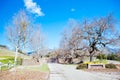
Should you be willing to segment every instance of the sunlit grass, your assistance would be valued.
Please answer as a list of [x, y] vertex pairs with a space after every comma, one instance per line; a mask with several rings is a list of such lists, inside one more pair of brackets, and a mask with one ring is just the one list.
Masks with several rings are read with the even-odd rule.
[[0, 67], [1, 71], [8, 70], [8, 66], [2, 66]]
[[109, 62], [105, 59], [103, 59], [101, 60], [97, 59], [91, 62], [87, 61], [84, 62], [84, 64], [107, 64]]
[[25, 66], [24, 69], [34, 70], [44, 72], [48, 72], [49, 70], [48, 65], [44, 63], [45, 64], [34, 66]]

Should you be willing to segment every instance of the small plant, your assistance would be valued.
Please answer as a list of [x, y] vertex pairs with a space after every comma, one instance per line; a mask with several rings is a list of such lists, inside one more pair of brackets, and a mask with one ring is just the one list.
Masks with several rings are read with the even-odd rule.
[[101, 54], [103, 53], [97, 55], [97, 59], [107, 59], [107, 55], [105, 54]]
[[92, 62], [84, 62], [84, 64], [95, 64]]
[[114, 64], [106, 64], [105, 67], [111, 69], [117, 69], [116, 65]]
[[89, 65], [85, 64], [80, 64], [75, 68], [78, 69], [87, 69], [87, 66]]
[[108, 54], [107, 57], [108, 60], [117, 60], [117, 55], [113, 53], [112, 54]]
[[17, 65], [22, 65], [22, 61], [23, 59], [22, 58], [18, 58], [17, 61]]

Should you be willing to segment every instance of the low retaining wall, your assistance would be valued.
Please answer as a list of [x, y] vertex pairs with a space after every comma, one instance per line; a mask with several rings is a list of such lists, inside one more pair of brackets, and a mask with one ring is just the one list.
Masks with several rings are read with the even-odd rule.
[[88, 69], [105, 69], [105, 65], [103, 64], [88, 64]]

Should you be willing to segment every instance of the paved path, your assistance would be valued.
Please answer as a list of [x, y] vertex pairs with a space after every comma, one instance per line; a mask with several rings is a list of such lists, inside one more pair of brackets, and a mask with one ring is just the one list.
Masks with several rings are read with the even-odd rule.
[[63, 76], [63, 71], [60, 67], [59, 64], [48, 64], [50, 71], [50, 80], [66, 80], [64, 74]]
[[106, 60], [109, 62], [108, 63], [116, 64], [120, 64], [120, 61], [110, 60]]
[[87, 72], [80, 70], [76, 70], [76, 68], [75, 70], [76, 66], [66, 65], [51, 63], [48, 64], [48, 65], [50, 69], [50, 80], [119, 80], [115, 78], [117, 78], [117, 76], [107, 75], [108, 74], [93, 73]]

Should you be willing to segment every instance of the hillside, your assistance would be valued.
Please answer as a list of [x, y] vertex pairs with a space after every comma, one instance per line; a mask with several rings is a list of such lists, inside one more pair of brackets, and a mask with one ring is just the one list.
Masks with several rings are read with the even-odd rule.
[[[15, 54], [16, 53], [7, 49], [1, 49], [0, 47], [0, 56], [14, 56]], [[32, 57], [22, 54], [20, 52], [18, 56], [22, 58], [26, 58], [24, 59], [28, 58], [27, 59]]]
[[15, 52], [5, 49], [1, 49], [0, 47], [0, 56], [14, 56]]

